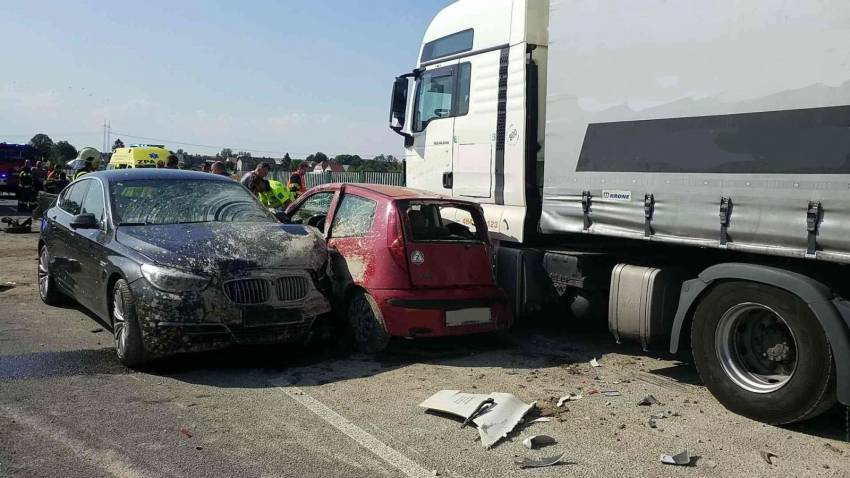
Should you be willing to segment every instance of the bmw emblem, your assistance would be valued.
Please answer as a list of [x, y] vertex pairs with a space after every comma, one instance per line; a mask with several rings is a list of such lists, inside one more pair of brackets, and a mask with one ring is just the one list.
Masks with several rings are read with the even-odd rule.
[[424, 263], [424, 253], [418, 250], [413, 250], [410, 255], [410, 261], [412, 264], [419, 265], [423, 263]]

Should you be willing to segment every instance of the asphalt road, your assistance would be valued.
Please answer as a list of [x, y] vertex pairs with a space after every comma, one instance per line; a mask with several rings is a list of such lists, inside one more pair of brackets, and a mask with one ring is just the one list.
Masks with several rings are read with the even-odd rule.
[[[306, 350], [280, 348], [240, 349], [168, 359], [140, 372], [127, 369], [115, 360], [109, 331], [78, 307], [51, 308], [38, 300], [35, 275], [37, 233], [18, 235], [0, 233], [0, 338], [0, 476], [403, 476], [664, 476], [850, 476], [850, 447], [845, 441], [845, 410], [841, 407], [814, 421], [787, 428], [767, 426], [727, 412], [709, 395], [686, 360], [615, 344], [606, 333], [568, 332], [540, 326], [524, 327], [509, 344], [490, 337], [393, 343], [388, 353], [378, 356], [334, 357], [329, 346]], [[551, 415], [551, 422], [524, 424], [491, 450], [481, 448], [475, 428], [460, 429], [459, 421], [423, 411], [416, 405], [441, 388], [475, 392], [509, 392], [528, 403], [537, 402], [533, 415]], [[547, 468], [521, 470], [513, 463], [521, 458], [548, 456], [566, 453], [565, 464]], [[691, 468], [660, 464], [659, 457], [686, 449], [696, 458]], [[551, 435], [559, 442], [542, 450], [527, 450], [521, 440], [535, 434]], [[559, 410], [553, 402], [568, 392], [580, 392], [584, 397]], [[664, 403], [646, 408], [635, 405], [646, 393]], [[648, 416], [663, 412], [672, 415], [649, 427]], [[618, 390], [622, 396], [610, 397], [593, 391]], [[603, 366], [594, 369], [587, 362], [595, 356]], [[761, 451], [776, 455], [768, 465]]]

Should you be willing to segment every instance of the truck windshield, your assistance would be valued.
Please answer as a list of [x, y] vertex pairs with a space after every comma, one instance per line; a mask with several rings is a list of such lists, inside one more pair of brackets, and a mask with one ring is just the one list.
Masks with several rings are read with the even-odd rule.
[[484, 218], [474, 206], [464, 204], [437, 202], [412, 202], [404, 209], [410, 235], [410, 240], [414, 242], [482, 242], [487, 241], [486, 228]]
[[132, 180], [115, 182], [110, 185], [113, 215], [116, 223], [126, 225], [171, 224], [209, 222], [273, 222], [274, 218], [256, 202], [253, 196], [236, 182], [204, 180]]

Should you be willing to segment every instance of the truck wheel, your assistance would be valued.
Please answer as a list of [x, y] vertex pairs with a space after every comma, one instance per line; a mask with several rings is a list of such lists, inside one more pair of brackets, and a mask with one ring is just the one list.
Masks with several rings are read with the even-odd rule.
[[829, 409], [835, 402], [835, 373], [829, 341], [815, 316], [803, 301], [786, 291], [754, 282], [725, 282], [714, 287], [700, 303], [695, 312], [691, 332], [691, 341], [695, 364], [702, 379], [713, 395], [729, 410], [753, 419], [773, 424], [786, 424], [811, 418]]
[[112, 318], [115, 349], [120, 362], [129, 367], [135, 367], [145, 362], [145, 353], [141, 333], [141, 329], [137, 320], [133, 296], [125, 280], [120, 279], [114, 284], [112, 300]]
[[49, 252], [46, 245], [41, 248], [39, 253], [37, 274], [40, 299], [46, 304], [52, 306], [57, 306], [62, 304], [66, 301], [66, 297], [62, 293], [55, 284], [54, 278], [50, 271], [50, 259]]
[[366, 292], [358, 292], [352, 298], [349, 305], [349, 322], [355, 348], [361, 353], [377, 353], [383, 351], [388, 346], [390, 337], [375, 299]]

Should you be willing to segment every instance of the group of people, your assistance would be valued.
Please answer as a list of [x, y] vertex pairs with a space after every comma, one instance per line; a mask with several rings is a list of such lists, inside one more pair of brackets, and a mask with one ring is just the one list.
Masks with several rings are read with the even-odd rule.
[[38, 160], [34, 165], [27, 159], [17, 172], [18, 178], [18, 197], [21, 202], [34, 202], [38, 191], [43, 191], [51, 193], [58, 193], [70, 182], [65, 172], [57, 169], [52, 163], [49, 164]]
[[266, 163], [259, 163], [254, 170], [250, 171], [241, 178], [241, 183], [257, 197], [261, 204], [273, 210], [283, 210], [300, 196], [305, 189], [304, 178], [307, 168], [303, 162], [296, 171], [292, 173], [286, 183], [273, 179], [266, 179], [270, 170], [270, 165]]

